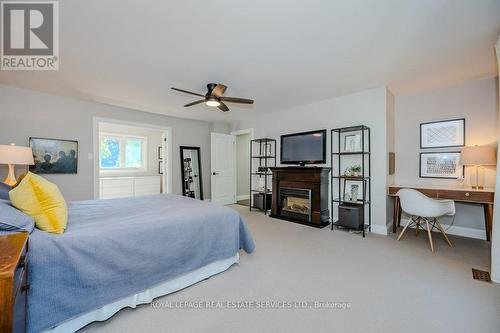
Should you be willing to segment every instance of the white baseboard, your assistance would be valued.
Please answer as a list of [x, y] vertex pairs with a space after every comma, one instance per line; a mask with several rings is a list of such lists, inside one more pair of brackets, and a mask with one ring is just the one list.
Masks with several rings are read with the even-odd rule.
[[236, 197], [236, 199], [237, 201], [246, 200], [250, 199], [250, 195], [240, 195]]
[[[465, 227], [457, 226], [450, 226], [445, 224], [441, 224], [445, 230], [447, 234], [459, 236], [472, 238], [477, 239], [486, 240], [486, 237], [485, 230], [481, 229], [477, 229]], [[407, 225], [406, 224], [402, 222], [401, 226]], [[416, 228], [413, 226], [409, 227], [412, 228]], [[372, 231], [373, 229], [373, 224], [372, 226]]]
[[387, 226], [385, 225], [380, 225], [372, 224], [371, 227], [371, 232], [377, 234], [383, 235], [387, 235], [388, 234], [387, 230]]

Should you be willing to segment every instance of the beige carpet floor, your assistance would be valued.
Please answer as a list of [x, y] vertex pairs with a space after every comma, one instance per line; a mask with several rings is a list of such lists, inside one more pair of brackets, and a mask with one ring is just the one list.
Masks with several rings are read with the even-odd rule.
[[[250, 255], [242, 253], [239, 265], [232, 266], [229, 270], [176, 293], [156, 299], [182, 308], [182, 302], [216, 301], [231, 302], [229, 307], [206, 309], [160, 308], [144, 305], [134, 309], [124, 309], [105, 322], [89, 324], [82, 332], [385, 332], [466, 332], [485, 333], [500, 332], [500, 285], [472, 280], [471, 268], [489, 269], [489, 242], [452, 236], [454, 247], [450, 248], [439, 235], [435, 234], [435, 253], [430, 252], [425, 234], [408, 233], [399, 243], [392, 234], [388, 237], [372, 234], [363, 239], [360, 235], [338, 230], [317, 229], [270, 218], [259, 212], [249, 212], [247, 206], [231, 206], [242, 214], [253, 234], [256, 244], [256, 251]], [[351, 307], [342, 309], [315, 309], [313, 303], [292, 303], [297, 304], [312, 304], [313, 308], [235, 309], [235, 305], [248, 306], [266, 303], [235, 303], [240, 302], [257, 302], [275, 301], [294, 302], [347, 302]]]

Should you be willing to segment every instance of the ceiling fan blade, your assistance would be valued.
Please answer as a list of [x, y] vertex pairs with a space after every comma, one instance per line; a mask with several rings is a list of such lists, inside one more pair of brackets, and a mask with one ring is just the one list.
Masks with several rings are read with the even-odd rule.
[[225, 112], [229, 111], [229, 109], [226, 104], [225, 104], [221, 101], [219, 106], [218, 107], [221, 111]]
[[205, 99], [200, 100], [196, 101], [195, 101], [187, 104], [183, 106], [185, 107], [189, 107], [197, 104], [204, 103], [205, 101]]
[[246, 99], [233, 97], [220, 97], [221, 100], [227, 102], [238, 103], [249, 104], [253, 104], [254, 102], [254, 101], [250, 99]]
[[204, 95], [193, 92], [192, 92], [185, 90], [177, 88], [171, 87], [171, 89], [177, 91], [193, 95], [201, 97], [205, 97]]
[[225, 92], [227, 88], [226, 86], [221, 84], [217, 84], [215, 88], [212, 90], [211, 95], [218, 97], [221, 97]]

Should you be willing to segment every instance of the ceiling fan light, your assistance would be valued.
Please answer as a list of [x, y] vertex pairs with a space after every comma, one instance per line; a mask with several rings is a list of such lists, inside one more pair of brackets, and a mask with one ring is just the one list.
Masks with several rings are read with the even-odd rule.
[[221, 104], [220, 103], [217, 98], [211, 97], [210, 97], [206, 100], [205, 104], [208, 106], [213, 107], [217, 107]]

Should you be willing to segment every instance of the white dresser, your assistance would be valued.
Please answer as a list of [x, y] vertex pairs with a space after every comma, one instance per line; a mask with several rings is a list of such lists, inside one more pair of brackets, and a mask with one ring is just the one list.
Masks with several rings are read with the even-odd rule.
[[100, 177], [100, 199], [106, 199], [130, 197], [160, 194], [161, 192], [161, 176], [133, 176], [129, 177]]

